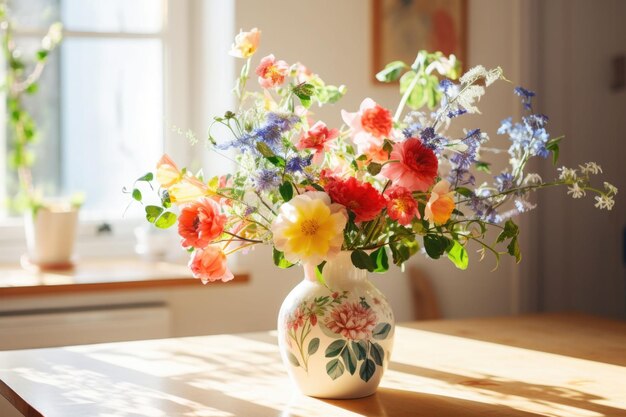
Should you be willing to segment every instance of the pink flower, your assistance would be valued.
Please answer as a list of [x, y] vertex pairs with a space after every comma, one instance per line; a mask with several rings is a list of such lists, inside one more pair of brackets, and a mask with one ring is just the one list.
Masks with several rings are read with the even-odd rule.
[[376, 324], [376, 316], [371, 308], [367, 308], [359, 303], [356, 302], [352, 303], [345, 303], [337, 307], [331, 312], [330, 316], [324, 324], [335, 333], [340, 334], [344, 337], [351, 340], [355, 340], [370, 339], [372, 330]]
[[256, 68], [255, 73], [259, 76], [258, 81], [261, 87], [269, 89], [281, 85], [285, 80], [289, 68], [287, 63], [281, 60], [277, 61], [272, 53], [262, 59], [258, 67]]
[[399, 162], [390, 162], [383, 166], [381, 173], [392, 181], [394, 185], [402, 186], [412, 191], [427, 191], [434, 182], [437, 175], [438, 165], [438, 161], [436, 156], [432, 150], [423, 145], [420, 139], [414, 138], [410, 138], [403, 142], [396, 143], [390, 155], [390, 160]]
[[183, 238], [182, 243], [182, 247], [192, 247], [200, 249], [205, 247], [222, 234], [227, 217], [221, 213], [218, 204], [214, 201], [208, 198], [202, 198], [182, 206], [178, 224], [178, 233]]
[[307, 82], [312, 78], [314, 74], [307, 67], [301, 63], [297, 63], [296, 66], [296, 77], [297, 81], [299, 84]]
[[210, 245], [202, 249], [196, 249], [192, 255], [188, 265], [192, 272], [194, 277], [201, 279], [204, 284], [208, 282], [221, 281], [226, 282], [232, 280], [234, 277], [230, 270], [228, 269], [225, 255], [219, 246], [215, 245]]
[[342, 117], [344, 121], [351, 129], [352, 138], [358, 149], [359, 154], [364, 152], [374, 146], [382, 149], [383, 140], [391, 136], [393, 125], [393, 120], [390, 111], [380, 106], [370, 98], [365, 98], [361, 104], [358, 112], [350, 113], [342, 109]]
[[306, 149], [311, 149], [315, 151], [314, 157], [313, 161], [318, 164], [322, 162], [323, 154], [327, 147], [329, 142], [338, 137], [339, 132], [338, 129], [329, 129], [324, 122], [318, 121], [303, 135], [301, 137], [299, 141], [296, 145], [297, 149], [301, 150]]
[[231, 48], [229, 52], [230, 55], [239, 58], [248, 58], [254, 54], [258, 48], [261, 32], [257, 28], [253, 28], [248, 32], [239, 31], [241, 32], [235, 37], [235, 41]]
[[388, 200], [387, 205], [387, 211], [391, 219], [398, 221], [398, 223], [405, 226], [410, 224], [414, 217], [419, 215], [417, 204], [410, 191], [404, 187], [396, 186], [387, 191], [386, 194]]
[[303, 309], [302, 311], [302, 307], [298, 307], [295, 312], [293, 317], [289, 320], [287, 322], [287, 329], [289, 330], [294, 329], [292, 330], [297, 331], [300, 326], [301, 328], [304, 324], [305, 315]]

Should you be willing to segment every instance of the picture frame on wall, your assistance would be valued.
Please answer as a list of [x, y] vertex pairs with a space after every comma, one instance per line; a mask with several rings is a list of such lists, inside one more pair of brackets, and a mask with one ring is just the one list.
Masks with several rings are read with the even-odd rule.
[[454, 54], [464, 65], [467, 58], [466, 48], [467, 30], [467, 0], [372, 0], [373, 36], [373, 64], [372, 78], [390, 62], [399, 60], [411, 65], [414, 61], [418, 51], [424, 49], [430, 52], [440, 51], [447, 55]]

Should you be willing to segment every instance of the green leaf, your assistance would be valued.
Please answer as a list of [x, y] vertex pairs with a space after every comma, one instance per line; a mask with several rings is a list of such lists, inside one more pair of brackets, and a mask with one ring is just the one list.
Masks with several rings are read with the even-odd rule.
[[403, 71], [408, 68], [408, 65], [401, 61], [394, 61], [387, 64], [384, 69], [377, 73], [375, 77], [378, 81], [387, 83], [397, 81], [400, 77]]
[[37, 60], [39, 61], [43, 61], [47, 58], [48, 54], [48, 51], [44, 49], [41, 49], [37, 51], [36, 56]]
[[273, 260], [276, 266], [280, 268], [285, 269], [292, 267], [295, 264], [293, 264], [286, 259], [283, 252], [279, 251], [275, 248], [273, 248]]
[[381, 169], [382, 169], [382, 165], [378, 163], [372, 162], [369, 165], [368, 163], [367, 169], [368, 173], [374, 176], [380, 173]]
[[287, 356], [290, 363], [295, 367], [299, 367], [300, 365], [298, 360], [291, 352], [287, 352]]
[[326, 366], [326, 371], [329, 376], [334, 380], [341, 376], [344, 372], [345, 370], [344, 365], [338, 360], [340, 359], [334, 359], [330, 361], [329, 361]]
[[286, 202], [290, 201], [293, 197], [293, 187], [291, 183], [292, 182], [287, 181], [285, 182], [279, 186], [279, 191], [284, 201]]
[[362, 364], [360, 368], [359, 375], [362, 380], [366, 382], [367, 382], [371, 379], [375, 372], [376, 368], [376, 366], [374, 362], [370, 359], [366, 359]]
[[31, 95], [36, 93], [38, 91], [38, 87], [39, 87], [37, 83], [32, 83], [24, 90], [26, 93]]
[[361, 269], [365, 269], [371, 272], [376, 268], [375, 264], [366, 252], [362, 250], [356, 250], [352, 252], [351, 257], [352, 262], [357, 268]]
[[379, 323], [379, 324], [375, 326], [372, 332], [372, 335], [374, 339], [381, 340], [386, 339], [388, 335], [391, 330], [391, 325], [388, 323]]
[[496, 242], [499, 243], [504, 241], [508, 238], [513, 238], [519, 235], [519, 229], [517, 225], [515, 224], [513, 220], [510, 219], [506, 221], [504, 228], [497, 238]]
[[165, 212], [156, 220], [155, 225], [156, 227], [164, 229], [168, 228], [175, 224], [177, 218], [176, 214], [175, 214], [171, 212]]
[[381, 366], [383, 365], [384, 355], [384, 351], [382, 347], [377, 343], [372, 343], [370, 349], [370, 355], [374, 361], [377, 365]]
[[383, 273], [389, 270], [389, 265], [387, 253], [384, 246], [372, 252], [369, 256], [372, 262], [374, 263], [375, 267], [372, 271], [378, 273]]
[[356, 356], [358, 361], [365, 359], [367, 355], [367, 343], [363, 340], [359, 340], [358, 342], [356, 341], [352, 341], [351, 343], [352, 349], [355, 353]]
[[507, 247], [508, 252], [510, 255], [515, 257], [517, 263], [521, 262], [521, 253], [517, 236], [512, 239]]
[[150, 223], [154, 223], [164, 210], [163, 208], [159, 206], [149, 205], [145, 207], [146, 217], [146, 218]]
[[357, 362], [355, 356], [352, 352], [348, 345], [343, 351], [342, 350], [341, 357], [346, 367], [351, 375], [355, 375], [354, 374], [356, 370]]
[[438, 259], [446, 250], [449, 245], [449, 241], [446, 237], [434, 234], [429, 234], [424, 236], [423, 240], [425, 249], [429, 257], [433, 259]]
[[487, 162], [480, 161], [476, 161], [475, 164], [477, 170], [485, 173], [490, 174], [491, 172], [490, 168], [491, 164]]
[[309, 343], [307, 351], [309, 355], [312, 355], [316, 353], [319, 347], [320, 341], [320, 339], [318, 338], [313, 338]]
[[171, 207], [171, 200], [169, 194], [170, 193], [166, 190], [163, 190], [161, 194], [161, 203], [164, 208], [166, 208], [166, 209]]
[[262, 142], [257, 142], [256, 147], [257, 149], [264, 157], [269, 158], [275, 156], [274, 152], [271, 149], [266, 143]]
[[152, 181], [153, 179], [154, 178], [152, 173], [150, 172], [144, 175], [136, 180], [137, 181]]
[[271, 156], [265, 158], [274, 165], [280, 168], [284, 168], [286, 166], [286, 162], [285, 159], [279, 156]]
[[459, 194], [465, 197], [470, 197], [474, 196], [474, 192], [471, 190], [465, 187], [457, 187], [454, 191]]
[[458, 241], [454, 240], [450, 248], [448, 248], [448, 257], [455, 265], [458, 269], [465, 270], [468, 266], [468, 255], [466, 250], [464, 246], [459, 243]]
[[556, 165], [558, 160], [560, 148], [559, 147], [559, 143], [563, 138], [563, 136], [555, 138], [549, 140], [546, 144], [546, 148], [547, 150], [552, 152], [553, 160], [553, 164]]
[[344, 339], [340, 339], [331, 343], [327, 348], [325, 352], [325, 357], [335, 357], [339, 355], [344, 347], [346, 346], [346, 342]]
[[142, 194], [140, 190], [136, 188], [134, 188], [132, 192], [132, 198], [136, 200], [137, 201], [141, 202], [142, 200]]
[[319, 265], [316, 266], [315, 270], [316, 278], [319, 283], [324, 286], [327, 286], [327, 284], [324, 277], [322, 272], [324, 267], [326, 263], [326, 260]]

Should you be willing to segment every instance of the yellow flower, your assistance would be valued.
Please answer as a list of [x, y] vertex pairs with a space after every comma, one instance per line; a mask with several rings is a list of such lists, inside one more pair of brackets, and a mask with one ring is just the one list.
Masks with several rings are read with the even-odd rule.
[[314, 192], [302, 193], [280, 207], [278, 215], [274, 221], [271, 228], [276, 249], [283, 252], [286, 259], [292, 263], [301, 262], [316, 265], [333, 257], [340, 252], [343, 241], [343, 231], [347, 222], [347, 215], [344, 207], [337, 204], [331, 204], [330, 198], [325, 192]]
[[232, 46], [229, 52], [230, 55], [239, 58], [248, 58], [254, 54], [258, 48], [260, 37], [261, 32], [256, 28], [251, 29], [251, 31], [247, 32], [241, 31], [235, 38], [235, 42]]
[[157, 164], [156, 177], [158, 183], [168, 191], [172, 203], [181, 204], [193, 201], [201, 197], [212, 194], [207, 185], [193, 176], [189, 174], [184, 175], [178, 168], [168, 155], [163, 155]]
[[449, 219], [455, 207], [453, 196], [454, 196], [454, 191], [450, 191], [450, 183], [445, 180], [440, 180], [433, 188], [428, 202], [425, 207], [424, 218], [432, 223], [438, 225], [445, 224]]

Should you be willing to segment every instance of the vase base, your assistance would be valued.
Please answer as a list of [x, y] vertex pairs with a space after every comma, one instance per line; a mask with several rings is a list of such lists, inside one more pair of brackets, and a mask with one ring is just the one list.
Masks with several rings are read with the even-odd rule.
[[320, 399], [333, 400], [349, 400], [363, 398], [368, 397], [375, 394], [378, 387], [366, 389], [358, 390], [348, 390], [332, 392], [331, 391], [321, 392], [317, 390], [313, 390], [307, 391], [300, 389], [301, 393], [307, 396]]

